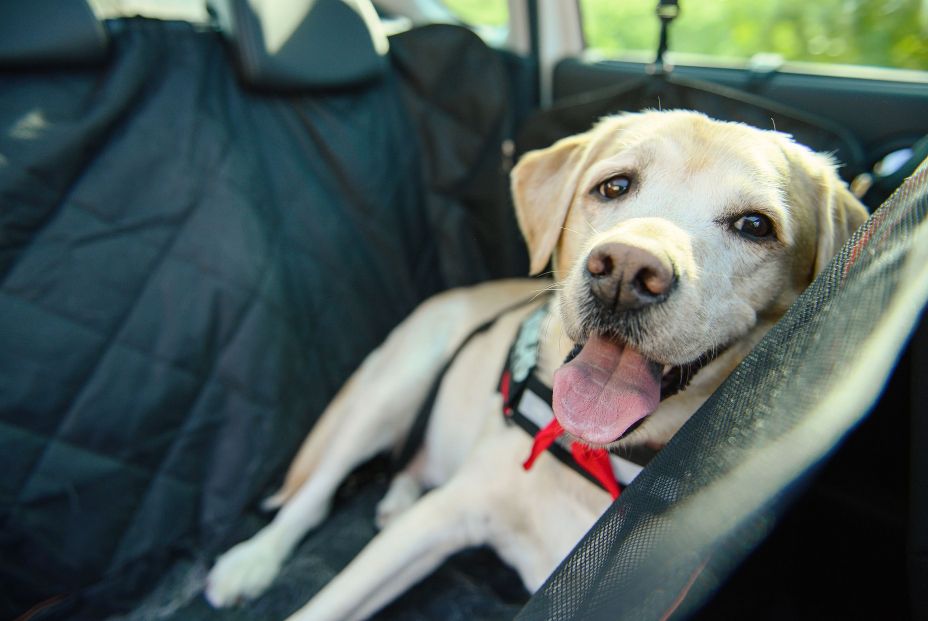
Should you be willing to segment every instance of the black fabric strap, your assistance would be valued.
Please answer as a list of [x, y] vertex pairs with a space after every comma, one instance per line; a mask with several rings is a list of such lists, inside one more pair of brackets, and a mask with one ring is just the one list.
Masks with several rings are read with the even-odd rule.
[[394, 467], [397, 472], [406, 467], [415, 455], [424, 440], [425, 435], [434, 405], [442, 382], [448, 370], [460, 353], [476, 336], [485, 332], [490, 328], [502, 317], [508, 314], [526, 306], [536, 300], [538, 296], [533, 296], [506, 307], [499, 313], [476, 327], [461, 343], [443, 366], [435, 378], [414, 422], [402, 446], [397, 450], [394, 460]]
[[[551, 453], [561, 462], [597, 486], [602, 487], [601, 483], [596, 480], [592, 475], [577, 464], [569, 450], [556, 441], [547, 449]], [[533, 437], [540, 431], [539, 427], [520, 412], [516, 406], [505, 419], [506, 421], [516, 425]], [[532, 373], [524, 386], [550, 403], [552, 395], [551, 390], [537, 379]]]

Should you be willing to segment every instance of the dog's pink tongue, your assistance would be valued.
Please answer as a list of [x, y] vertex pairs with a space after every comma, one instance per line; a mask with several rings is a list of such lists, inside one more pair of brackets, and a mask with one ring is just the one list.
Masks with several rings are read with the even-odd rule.
[[556, 417], [564, 429], [573, 435], [592, 444], [607, 444], [616, 440], [635, 423], [654, 411], [660, 402], [660, 367], [645, 358], [631, 347], [599, 336], [591, 336], [579, 354], [555, 373], [553, 391], [553, 407]]

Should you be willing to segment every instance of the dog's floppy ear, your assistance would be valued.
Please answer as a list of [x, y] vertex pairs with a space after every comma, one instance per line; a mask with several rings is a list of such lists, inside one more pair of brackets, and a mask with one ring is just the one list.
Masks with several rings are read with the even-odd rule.
[[849, 190], [837, 173], [833, 159], [829, 156], [813, 152], [805, 147], [795, 145], [793, 163], [801, 168], [806, 181], [807, 188], [812, 194], [812, 203], [816, 208], [817, 233], [813, 271], [816, 276], [821, 272], [841, 247], [867, 218], [869, 214], [864, 206]]
[[818, 236], [814, 268], [815, 274], [819, 274], [837, 252], [857, 229], [866, 221], [869, 215], [865, 207], [850, 191], [834, 170], [830, 168], [824, 178], [825, 191], [818, 219]]
[[511, 185], [518, 223], [528, 246], [530, 261], [530, 274], [538, 274], [544, 269], [556, 246], [578, 183], [590, 136], [589, 132], [565, 138], [546, 148], [526, 153], [512, 170]]
[[803, 203], [811, 206], [814, 212], [811, 216], [816, 230], [812, 276], [818, 275], [858, 227], [867, 219], [869, 214], [863, 205], [849, 190], [837, 173], [835, 163], [830, 156], [816, 153], [806, 147], [795, 143], [784, 135], [777, 135], [790, 163], [792, 181], [790, 190], [799, 194], [796, 198]]

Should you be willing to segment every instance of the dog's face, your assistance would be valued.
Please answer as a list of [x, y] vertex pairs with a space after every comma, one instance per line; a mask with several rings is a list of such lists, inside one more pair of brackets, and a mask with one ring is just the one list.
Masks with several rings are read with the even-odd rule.
[[532, 273], [539, 273], [553, 257], [554, 276], [559, 283], [557, 306], [567, 335], [583, 347], [578, 358], [555, 375], [555, 410], [562, 425], [573, 434], [593, 444], [611, 444], [658, 406], [662, 372], [713, 354], [777, 319], [868, 214], [835, 174], [832, 163], [779, 133], [711, 120], [698, 113], [673, 111], [623, 115], [604, 119], [590, 131], [526, 155], [513, 171], [513, 190], [519, 221], [529, 246]]

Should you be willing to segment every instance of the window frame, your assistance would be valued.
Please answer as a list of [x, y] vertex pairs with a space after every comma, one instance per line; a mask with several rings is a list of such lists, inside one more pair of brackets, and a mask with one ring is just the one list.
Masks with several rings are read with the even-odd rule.
[[[744, 60], [730, 57], [674, 51], [671, 26], [671, 42], [665, 58], [668, 67], [683, 67], [745, 71], [759, 74], [779, 73], [814, 76], [830, 76], [864, 80], [919, 83], [928, 83], [928, 71], [884, 66], [789, 60], [775, 53], [759, 51]], [[632, 63], [647, 65], [653, 64], [657, 50], [630, 50], [626, 53], [615, 56], [607, 55], [590, 46], [583, 25], [583, 0], [570, 0], [576, 7], [579, 18], [578, 24], [583, 47], [578, 57], [589, 63], [609, 62]], [[779, 56], [780, 60], [775, 66], [760, 66], [772, 56]], [[650, 55], [651, 61], [643, 60]], [[654, 0], [656, 10], [658, 0]]]

